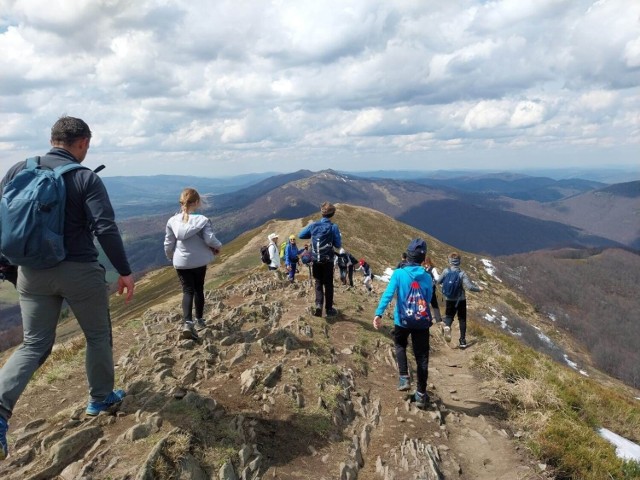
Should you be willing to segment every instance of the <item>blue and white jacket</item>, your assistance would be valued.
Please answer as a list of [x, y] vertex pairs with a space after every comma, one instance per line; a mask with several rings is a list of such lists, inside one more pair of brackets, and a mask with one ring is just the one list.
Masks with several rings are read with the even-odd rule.
[[[425, 297], [426, 304], [429, 304], [433, 293], [433, 283], [431, 275], [421, 265], [409, 264], [401, 268], [394, 270], [387, 287], [380, 300], [375, 313], [376, 316], [382, 316], [390, 302], [395, 298], [402, 299], [406, 298], [409, 293], [411, 284], [414, 280], [418, 282]], [[399, 301], [396, 301], [396, 307], [394, 310], [394, 324], [402, 328], [398, 308]]]

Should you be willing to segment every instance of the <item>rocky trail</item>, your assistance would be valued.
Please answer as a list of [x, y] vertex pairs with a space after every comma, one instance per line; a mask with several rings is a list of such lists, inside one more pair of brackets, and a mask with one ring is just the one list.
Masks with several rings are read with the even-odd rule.
[[418, 410], [405, 393], [396, 391], [397, 373], [390, 331], [392, 318], [385, 316], [386, 328], [376, 332], [370, 324], [379, 295], [368, 295], [362, 290], [336, 287], [336, 305], [341, 315], [331, 319], [312, 317], [313, 292], [304, 273], [293, 286], [272, 272], [258, 271], [229, 286], [207, 292], [205, 315], [208, 326], [199, 332], [199, 341], [180, 339], [179, 295], [147, 310], [141, 317], [128, 319], [114, 326], [117, 386], [127, 389], [127, 395], [117, 411], [89, 418], [84, 413], [87, 399], [82, 350], [52, 365], [56, 370], [36, 377], [17, 406], [10, 428], [10, 456], [0, 464], [0, 477], [11, 480], [62, 479], [343, 479], [448, 479], [481, 480], [549, 478], [519, 444], [499, 407], [492, 400], [489, 385], [470, 370], [473, 342], [466, 351], [446, 346], [437, 328], [432, 329], [428, 392], [432, 401], [426, 410]]

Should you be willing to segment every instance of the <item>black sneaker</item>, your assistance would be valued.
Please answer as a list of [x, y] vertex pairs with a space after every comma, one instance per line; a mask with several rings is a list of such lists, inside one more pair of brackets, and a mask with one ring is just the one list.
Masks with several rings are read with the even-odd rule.
[[317, 317], [321, 317], [322, 315], [322, 308], [317, 306], [316, 305], [313, 315]]
[[334, 308], [329, 308], [331, 309], [327, 309], [326, 314], [327, 317], [333, 317], [338, 315], [338, 311]]
[[466, 349], [467, 347], [467, 343], [465, 339], [460, 339], [459, 342], [459, 348], [462, 349]]

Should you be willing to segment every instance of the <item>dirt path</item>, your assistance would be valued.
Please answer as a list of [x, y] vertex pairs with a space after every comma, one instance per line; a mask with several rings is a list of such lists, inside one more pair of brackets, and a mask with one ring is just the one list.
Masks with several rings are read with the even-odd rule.
[[[417, 410], [405, 393], [396, 391], [397, 375], [395, 364], [391, 364], [393, 342], [390, 334], [392, 319], [385, 318], [386, 338], [371, 352], [368, 376], [357, 379], [356, 384], [369, 390], [371, 398], [379, 398], [382, 405], [380, 427], [375, 430], [366, 456], [368, 460], [358, 478], [376, 478], [376, 458], [391, 461], [390, 450], [401, 444], [406, 435], [420, 438], [437, 446], [442, 455], [445, 478], [484, 480], [542, 479], [546, 477], [536, 472], [537, 466], [515, 442], [502, 410], [489, 399], [484, 381], [470, 370], [470, 360], [473, 353], [473, 338], [466, 350], [451, 347], [445, 343], [438, 327], [432, 327], [428, 387], [432, 404], [424, 411]], [[373, 309], [380, 295], [370, 297], [360, 292], [342, 292], [335, 296], [347, 304], [339, 318], [330, 325], [330, 337], [338, 352], [357, 343], [363, 329], [373, 316]], [[356, 305], [363, 301], [368, 304], [355, 322], [345, 294], [356, 298]], [[409, 351], [410, 367], [415, 364]], [[414, 478], [410, 471], [405, 478]], [[452, 336], [457, 339], [455, 330]]]
[[[259, 478], [328, 480], [338, 478], [339, 466], [354, 458], [361, 458], [358, 479], [415, 479], [417, 471], [409, 463], [411, 447], [424, 446], [435, 454], [440, 474], [421, 478], [477, 480], [538, 479], [546, 478], [515, 442], [502, 413], [490, 400], [483, 382], [469, 369], [474, 347], [472, 337], [467, 351], [449, 348], [435, 328], [432, 334], [428, 389], [432, 402], [426, 410], [418, 410], [405, 393], [396, 391], [397, 375], [390, 332], [391, 320], [385, 316], [386, 328], [376, 332], [370, 324], [383, 284], [377, 284], [378, 295], [368, 295], [361, 289], [336, 288], [335, 303], [341, 314], [332, 320], [311, 316], [309, 306], [314, 302], [305, 271], [293, 287], [266, 271], [251, 275], [260, 279], [257, 284], [248, 277], [223, 294], [224, 299], [206, 304], [212, 330], [229, 329], [238, 315], [247, 317], [238, 333], [254, 332], [248, 340], [226, 343], [219, 336], [212, 344], [217, 355], [205, 363], [207, 343], [184, 349], [178, 341], [180, 292], [152, 308], [161, 317], [154, 323], [150, 314], [146, 320], [128, 318], [114, 326], [114, 359], [119, 359], [116, 373], [128, 389], [136, 378], [145, 383], [166, 406], [158, 409], [146, 403], [150, 394], [141, 394], [115, 421], [104, 421], [104, 438], [114, 439], [149, 415], [160, 415], [164, 421], [161, 433], [169, 435], [175, 425], [193, 433], [202, 452], [217, 455], [222, 444], [239, 450], [236, 433], [223, 438], [230, 425], [249, 424], [262, 461]], [[86, 393], [81, 353], [49, 382], [33, 381], [17, 407], [12, 422], [12, 432], [39, 418], [56, 418], [61, 411], [84, 408]], [[143, 441], [128, 443], [116, 442], [113, 448], [84, 460], [96, 473], [110, 471], [110, 478], [129, 478], [156, 443]], [[175, 415], [181, 404], [170, 398], [178, 386], [216, 401], [216, 421], [203, 425], [188, 425], [188, 415]], [[283, 375], [274, 388], [255, 389], [248, 393], [241, 391], [241, 379], [246, 372], [257, 367], [265, 373], [279, 364]], [[299, 345], [290, 351], [266, 339], [276, 331], [294, 335]], [[339, 408], [318, 406], [326, 388], [334, 388], [345, 401]], [[167, 378], [158, 369], [158, 357], [173, 365]], [[360, 444], [360, 455], [352, 455], [353, 444]], [[33, 439], [36, 447], [48, 430]], [[374, 423], [369, 413], [380, 407]], [[331, 424], [323, 412], [334, 411]], [[338, 374], [347, 385], [332, 382]], [[309, 337], [301, 334], [307, 327], [314, 333]], [[273, 326], [263, 330], [275, 313]], [[195, 380], [185, 380], [191, 371]], [[47, 429], [56, 430], [54, 422]]]

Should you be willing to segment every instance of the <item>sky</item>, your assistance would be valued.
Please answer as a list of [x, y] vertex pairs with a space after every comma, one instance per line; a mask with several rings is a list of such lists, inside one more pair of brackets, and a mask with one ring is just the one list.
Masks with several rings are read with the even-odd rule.
[[331, 168], [344, 171], [474, 169], [512, 170], [534, 168], [621, 166], [640, 171], [640, 0], [446, 0], [290, 0], [0, 0], [0, 174], [21, 159], [48, 151], [51, 125], [63, 114], [82, 118], [91, 126], [93, 137], [86, 165], [107, 165], [102, 175], [178, 174], [216, 177], [258, 172], [285, 172]]

